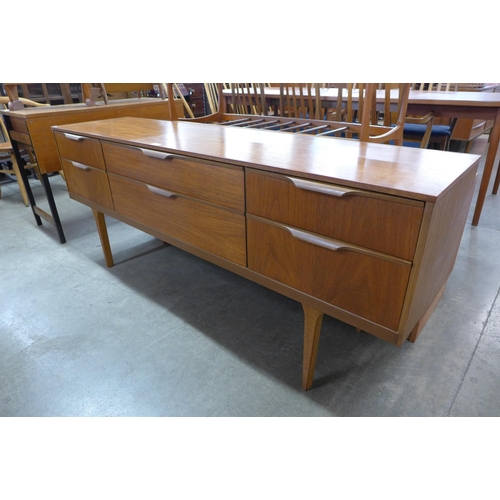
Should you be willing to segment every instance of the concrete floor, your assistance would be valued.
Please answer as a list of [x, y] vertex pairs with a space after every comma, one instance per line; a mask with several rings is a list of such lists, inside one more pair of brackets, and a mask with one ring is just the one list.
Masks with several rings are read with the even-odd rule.
[[[69, 198], [63, 180], [58, 176], [50, 178], [68, 242], [61, 246], [54, 228], [44, 221], [43, 227], [36, 226], [30, 209], [23, 206], [17, 183], [2, 184], [3, 197], [0, 201], [0, 399], [0, 416], [455, 416], [500, 416], [500, 196], [488, 195], [478, 227], [470, 226], [475, 197], [456, 264], [443, 298], [417, 342], [399, 348], [326, 316], [324, 320], [313, 389], [307, 392], [301, 391], [302, 310], [299, 304], [161, 242], [122, 223], [108, 218], [110, 239], [116, 264], [111, 270], [105, 266], [91, 210]], [[47, 207], [40, 183], [30, 180], [40, 207]], [[477, 139], [471, 152], [483, 153], [486, 139]]]

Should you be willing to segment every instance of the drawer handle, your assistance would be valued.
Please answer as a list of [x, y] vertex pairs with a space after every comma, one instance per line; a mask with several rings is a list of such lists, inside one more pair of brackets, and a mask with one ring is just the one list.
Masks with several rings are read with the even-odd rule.
[[182, 156], [174, 154], [159, 151], [146, 149], [142, 148], [139, 148], [143, 154], [149, 157], [150, 157], [158, 159], [168, 159], [179, 158], [183, 158]]
[[67, 133], [64, 133], [64, 136], [69, 139], [75, 141], [80, 142], [85, 140], [85, 138], [84, 137], [71, 134]]
[[343, 250], [352, 251], [381, 259], [407, 267], [411, 267], [411, 262], [400, 258], [396, 257], [372, 250], [366, 249], [352, 245], [347, 244], [343, 244], [340, 242], [319, 236], [293, 228], [287, 226], [283, 226], [297, 239], [310, 244], [334, 251]]
[[161, 189], [153, 186], [147, 185], [146, 185], [149, 191], [155, 194], [168, 198], [174, 198], [177, 196], [176, 193], [171, 192], [167, 190]]
[[360, 193], [359, 191], [347, 188], [344, 188], [336, 186], [332, 186], [325, 184], [317, 182], [285, 176], [289, 180], [298, 188], [301, 189], [325, 194], [337, 197], [340, 197], [352, 194], [356, 194]]
[[77, 168], [83, 170], [88, 170], [91, 168], [88, 166], [78, 162], [72, 161], [72, 165]]
[[286, 226], [285, 227], [295, 238], [308, 243], [335, 251], [343, 248], [350, 249], [351, 247], [339, 244], [333, 240], [328, 239], [312, 234], [305, 232]]

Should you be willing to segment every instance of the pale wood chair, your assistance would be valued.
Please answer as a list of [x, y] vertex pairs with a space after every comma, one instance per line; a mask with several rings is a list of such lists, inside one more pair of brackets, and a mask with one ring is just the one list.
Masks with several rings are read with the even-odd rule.
[[[268, 86], [270, 84], [250, 83], [221, 83], [221, 88], [231, 92], [232, 97], [231, 102], [226, 108], [228, 112], [236, 114], [268, 114], [270, 110], [264, 111], [265, 105], [260, 100], [260, 96], [255, 101], [253, 90], [256, 87], [259, 94], [261, 85]], [[209, 111], [208, 115], [215, 115], [219, 110], [219, 84], [215, 83], [203, 83], [203, 87], [206, 101], [205, 104]], [[175, 99], [179, 99], [175, 82], [173, 85]], [[192, 117], [192, 113], [188, 113]]]
[[203, 83], [206, 99], [207, 105], [210, 113], [208, 114], [213, 114], [217, 112], [218, 106], [218, 100], [217, 83]]
[[[183, 93], [178, 83], [172, 83], [173, 89], [174, 99], [182, 101], [183, 108], [190, 118], [195, 118], [193, 111], [191, 107], [185, 98]], [[162, 82], [162, 98], [166, 98], [167, 92], [167, 84]]]
[[[283, 102], [283, 108], [286, 114], [297, 116], [302, 119], [307, 119], [312, 123], [306, 128], [297, 127], [299, 133], [309, 133], [313, 132], [317, 135], [339, 136], [350, 138], [357, 138], [363, 141], [372, 142], [402, 144], [402, 133], [409, 95], [409, 84], [351, 83], [326, 84], [330, 92], [328, 100], [321, 99], [321, 88], [319, 84], [280, 84], [280, 98]], [[287, 100], [292, 105], [286, 106], [286, 100], [292, 91], [296, 94]], [[307, 89], [308, 96], [303, 96], [300, 89]]]
[[[11, 175], [15, 177], [19, 187], [25, 206], [29, 207], [29, 198], [22, 178], [22, 174], [13, 149], [8, 132], [2, 117], [0, 117], [0, 173], [7, 175]], [[9, 107], [19, 109], [19, 106], [48, 106], [48, 104], [43, 104], [35, 102], [25, 98], [19, 98], [17, 89], [9, 88], [8, 93], [14, 98], [13, 102], [8, 96], [0, 96], [0, 104], [5, 110], [12, 102], [19, 103]], [[32, 169], [37, 172], [38, 168], [34, 155], [32, 151], [25, 150], [26, 164], [21, 168]], [[0, 185], [0, 198], [2, 197]]]
[[[275, 103], [269, 107], [264, 84], [253, 84], [244, 91], [236, 91], [243, 87], [237, 84], [232, 84], [235, 91], [227, 92], [230, 99], [222, 98], [223, 84], [218, 84], [218, 107], [216, 112], [209, 115], [191, 120], [196, 122], [217, 123], [229, 126], [247, 127], [322, 136], [334, 136], [355, 137], [363, 141], [402, 144], [402, 135], [408, 100], [410, 84], [400, 84], [378, 92], [380, 84], [356, 84], [338, 84], [337, 101], [330, 96], [328, 101], [322, 102], [320, 84], [280, 84], [279, 97], [275, 98]], [[170, 101], [172, 117], [177, 117], [172, 100]], [[167, 84], [168, 95], [173, 95], [172, 84]], [[378, 122], [382, 113], [386, 122]], [[396, 117], [394, 123], [388, 123], [394, 115]], [[292, 96], [292, 92], [296, 92], [297, 96]], [[346, 119], [337, 120], [338, 116]], [[243, 110], [245, 113], [234, 112]]]
[[270, 107], [267, 105], [264, 91], [265, 85], [262, 83], [228, 83], [224, 87], [231, 92], [231, 102], [226, 106], [229, 113], [248, 115], [262, 115], [266, 116], [270, 114]]

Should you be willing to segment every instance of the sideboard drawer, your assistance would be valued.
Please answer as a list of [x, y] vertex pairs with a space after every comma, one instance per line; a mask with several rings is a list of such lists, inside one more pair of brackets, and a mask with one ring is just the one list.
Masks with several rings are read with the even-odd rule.
[[423, 203], [417, 201], [381, 194], [296, 178], [279, 174], [273, 174], [247, 169], [246, 174], [247, 212], [255, 215], [344, 241], [409, 260], [413, 259], [423, 214]]
[[180, 194], [110, 173], [109, 178], [115, 209], [118, 213], [167, 235], [240, 265], [246, 267], [246, 248], [245, 219], [244, 214], [190, 198]]
[[107, 174], [103, 171], [78, 162], [66, 159], [62, 159], [62, 164], [69, 192], [77, 195], [108, 208], [113, 209], [113, 204]]
[[244, 212], [244, 173], [241, 167], [221, 165], [214, 162], [192, 159], [178, 155], [171, 155], [153, 150], [118, 145], [103, 141], [103, 150], [108, 171], [192, 197]]
[[248, 265], [250, 269], [340, 308], [393, 330], [397, 330], [408, 283], [412, 263], [375, 252], [276, 223], [271, 223], [249, 215], [247, 219], [248, 243]]
[[105, 170], [105, 165], [101, 147], [100, 141], [95, 139], [85, 137], [73, 134], [60, 132], [56, 132], [54, 133], [59, 151], [60, 157], [79, 162], [89, 166]]

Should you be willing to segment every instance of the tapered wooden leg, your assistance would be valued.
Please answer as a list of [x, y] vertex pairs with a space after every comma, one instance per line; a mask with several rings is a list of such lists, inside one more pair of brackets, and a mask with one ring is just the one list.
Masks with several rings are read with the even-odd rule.
[[302, 386], [303, 390], [307, 390], [312, 386], [319, 342], [321, 328], [323, 316], [324, 314], [312, 307], [302, 304], [304, 312], [304, 340], [303, 363], [303, 371]]
[[112, 254], [109, 242], [109, 238], [105, 221], [104, 214], [96, 210], [92, 209], [96, 224], [102, 248], [105, 260], [107, 267], [113, 267], [114, 263]]
[[[490, 132], [490, 137], [488, 149], [486, 156], [484, 167], [477, 199], [472, 221], [472, 226], [477, 226], [478, 224], [492, 172], [494, 165], [500, 139], [500, 109], [498, 109], [496, 113], [493, 127]], [[500, 176], [497, 176], [499, 183], [495, 182], [493, 190], [493, 194], [497, 194], [498, 185], [500, 182]]]
[[30, 206], [29, 201], [28, 194], [26, 190], [22, 176], [16, 159], [14, 153], [11, 153], [12, 168], [16, 177], [25, 206], [28, 207]]

